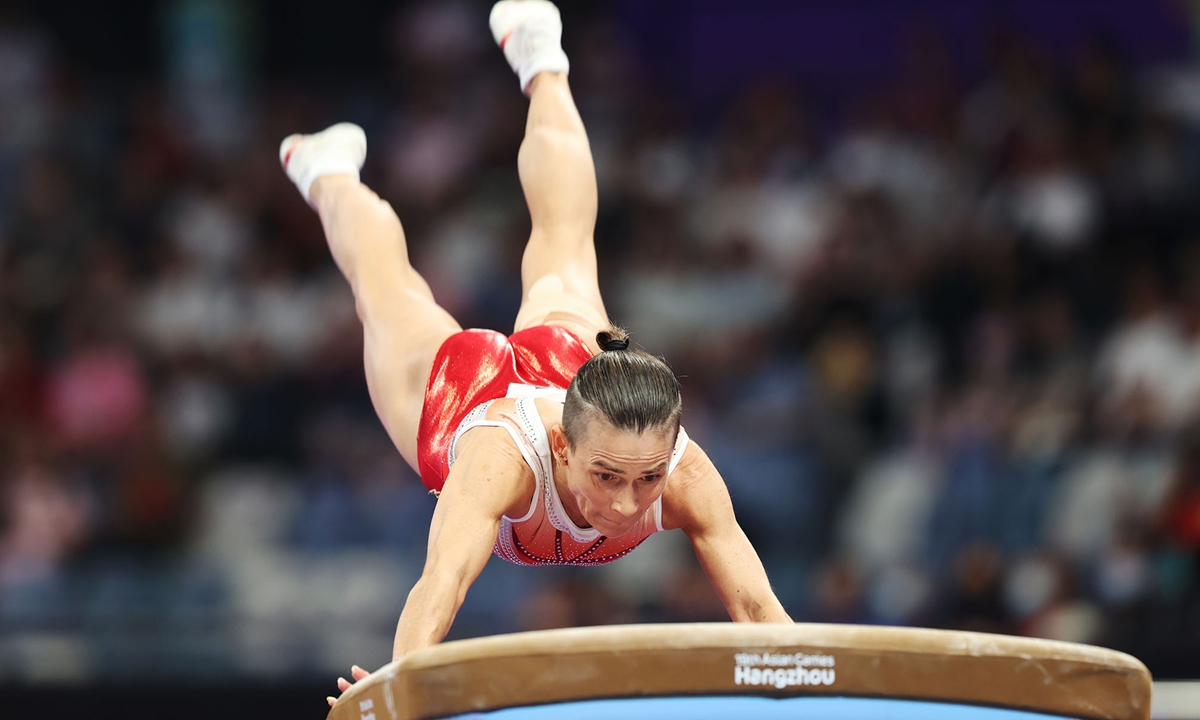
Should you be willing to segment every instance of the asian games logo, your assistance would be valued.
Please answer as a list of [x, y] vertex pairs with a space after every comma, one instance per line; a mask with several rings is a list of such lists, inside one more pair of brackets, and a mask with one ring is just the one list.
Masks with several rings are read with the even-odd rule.
[[736, 685], [762, 686], [780, 689], [795, 686], [832, 686], [836, 680], [835, 659], [832, 655], [809, 655], [804, 653], [786, 654], [756, 653], [739, 653], [734, 655], [735, 663], [734, 681]]

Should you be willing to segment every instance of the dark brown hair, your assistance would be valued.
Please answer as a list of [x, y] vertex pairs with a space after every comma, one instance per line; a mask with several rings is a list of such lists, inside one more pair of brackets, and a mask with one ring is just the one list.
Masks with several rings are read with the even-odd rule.
[[582, 438], [593, 415], [597, 414], [617, 429], [632, 431], [639, 434], [650, 428], [668, 426], [674, 434], [678, 430], [682, 409], [680, 384], [668, 365], [661, 359], [642, 351], [628, 348], [628, 333], [621, 328], [611, 327], [597, 334], [597, 343], [604, 350], [582, 365], [568, 387], [563, 412], [563, 430], [571, 448]]

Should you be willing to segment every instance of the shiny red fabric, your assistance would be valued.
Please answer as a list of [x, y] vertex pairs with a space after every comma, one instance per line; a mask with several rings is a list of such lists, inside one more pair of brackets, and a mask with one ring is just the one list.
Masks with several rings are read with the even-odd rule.
[[546, 325], [529, 328], [507, 337], [495, 331], [474, 329], [461, 331], [444, 341], [435, 358], [426, 390], [418, 434], [418, 459], [422, 482], [431, 490], [440, 491], [448, 475], [447, 450], [459, 423], [474, 407], [507, 394], [509, 383], [517, 383], [545, 387], [566, 388], [582, 364], [592, 357], [590, 349], [574, 334], [559, 327]]

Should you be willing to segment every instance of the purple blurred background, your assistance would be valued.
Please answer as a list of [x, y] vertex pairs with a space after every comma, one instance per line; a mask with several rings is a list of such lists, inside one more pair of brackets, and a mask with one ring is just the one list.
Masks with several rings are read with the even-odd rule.
[[741, 4], [714, 0], [630, 0], [616, 3], [620, 17], [635, 35], [645, 65], [687, 88], [690, 98], [705, 104], [727, 98], [756, 78], [787, 78], [801, 83], [806, 90], [821, 97], [847, 100], [892, 88], [931, 56], [948, 64], [962, 81], [975, 81], [985, 74], [995, 56], [998, 44], [1015, 36], [1031, 43], [1057, 62], [1066, 62], [1087, 42], [1101, 37], [1110, 40], [1139, 65], [1185, 61], [1193, 50], [1188, 3], [1171, 0], [1058, 0], [1050, 3], [1033, 0], [1005, 0], [1001, 2], [941, 0], [850, 0], [843, 2], [749, 0]]

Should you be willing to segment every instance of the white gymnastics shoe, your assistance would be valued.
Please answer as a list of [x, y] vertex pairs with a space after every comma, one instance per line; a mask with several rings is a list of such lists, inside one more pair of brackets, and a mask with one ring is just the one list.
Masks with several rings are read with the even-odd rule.
[[556, 72], [569, 72], [569, 61], [561, 46], [562, 23], [558, 8], [548, 0], [502, 0], [494, 5], [490, 14], [489, 23], [493, 36], [511, 66], [518, 76], [522, 91], [527, 93], [529, 84], [538, 73], [547, 71]]
[[314, 181], [321, 176], [333, 174], [351, 174], [357, 179], [365, 160], [367, 146], [365, 133], [360, 126], [350, 123], [338, 123], [320, 132], [313, 134], [294, 134], [284, 139], [280, 146], [280, 161], [289, 178], [293, 181], [306, 201], [311, 203], [309, 192]]

